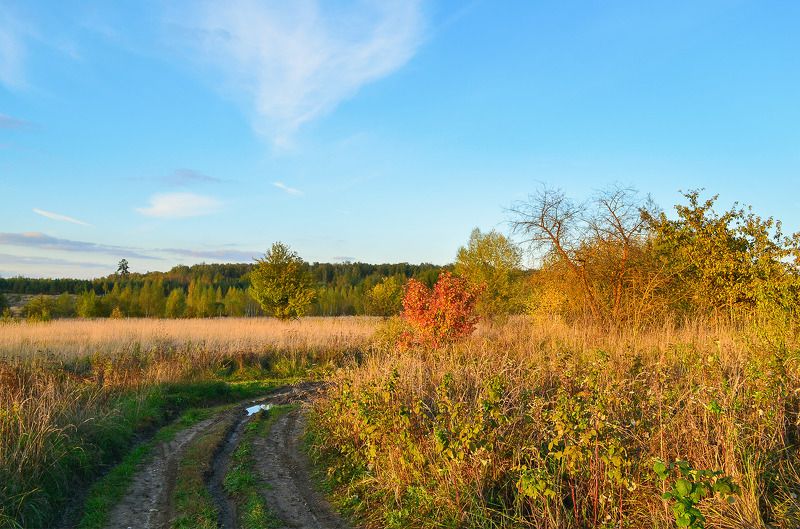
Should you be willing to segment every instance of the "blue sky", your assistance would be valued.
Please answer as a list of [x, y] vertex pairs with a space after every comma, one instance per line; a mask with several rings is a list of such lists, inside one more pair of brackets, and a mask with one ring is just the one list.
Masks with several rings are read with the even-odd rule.
[[134, 271], [165, 270], [178, 263], [251, 260], [278, 239], [289, 244], [309, 261], [450, 262], [473, 228], [507, 230], [506, 208], [546, 183], [581, 199], [612, 183], [635, 186], [666, 209], [680, 199], [679, 190], [706, 187], [725, 207], [737, 200], [783, 220], [787, 231], [800, 230], [800, 31], [800, 3], [781, 1], [562, 2], [366, 1], [6, 2], [0, 0], [0, 275], [92, 277], [112, 273], [119, 258], [127, 257]]

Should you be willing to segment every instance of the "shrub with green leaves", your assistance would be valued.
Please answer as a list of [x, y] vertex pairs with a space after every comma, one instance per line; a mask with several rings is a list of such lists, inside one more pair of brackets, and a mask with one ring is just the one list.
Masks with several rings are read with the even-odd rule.
[[731, 503], [735, 502], [734, 495], [739, 493], [740, 488], [732, 479], [719, 470], [702, 470], [694, 469], [688, 461], [677, 460], [673, 463], [666, 463], [660, 460], [656, 459], [653, 465], [653, 470], [662, 481], [668, 482], [672, 476], [676, 478], [671, 483], [671, 488], [662, 494], [662, 499], [671, 502], [671, 507], [677, 527], [692, 529], [704, 529], [706, 520], [698, 505], [705, 499], [719, 496], [724, 498]]

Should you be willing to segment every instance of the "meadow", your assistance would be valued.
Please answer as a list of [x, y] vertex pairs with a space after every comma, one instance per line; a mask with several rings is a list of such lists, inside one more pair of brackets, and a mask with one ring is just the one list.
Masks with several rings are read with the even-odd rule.
[[314, 409], [312, 436], [316, 457], [326, 468], [339, 505], [368, 528], [500, 527], [563, 528], [800, 528], [800, 351], [796, 337], [768, 335], [759, 326], [668, 325], [645, 332], [514, 316], [504, 323], [482, 324], [465, 342], [438, 350], [419, 348], [400, 350], [387, 344], [390, 326], [378, 332], [375, 352], [360, 366], [337, 371], [335, 388]]
[[[27, 311], [27, 322], [6, 313], [0, 325], [0, 525], [46, 527], [75, 506], [66, 499], [93, 481], [161, 427], [189, 414], [200, 418], [211, 406], [237, 403], [300, 380], [326, 380], [325, 391], [308, 415], [308, 447], [338, 507], [364, 528], [637, 528], [798, 529], [800, 518], [800, 234], [783, 235], [779, 222], [737, 207], [719, 213], [699, 192], [688, 192], [672, 220], [632, 190], [612, 188], [587, 203], [574, 203], [561, 192], [546, 189], [515, 209], [514, 230], [544, 252], [540, 268], [524, 269], [522, 248], [500, 233], [474, 230], [451, 268], [427, 269], [436, 276], [366, 275], [358, 305], [381, 317], [305, 317], [321, 290], [302, 258], [279, 242], [238, 281], [249, 283], [246, 296], [275, 318], [177, 318], [201, 315], [196, 279], [191, 279], [185, 301], [180, 285], [169, 296], [189, 312], [170, 312], [164, 282], [119, 276], [111, 289], [85, 291], [78, 301], [78, 315], [93, 316], [86, 306], [101, 307], [107, 319], [64, 319], [65, 311]], [[208, 465], [226, 433], [219, 424], [205, 434], [196, 459]], [[228, 293], [207, 283], [209, 306], [224, 308]], [[150, 318], [129, 318], [128, 289]], [[221, 510], [208, 509], [203, 523], [213, 527]], [[196, 490], [210, 487], [194, 467]], [[102, 527], [106, 510], [99, 509], [93, 527]], [[108, 505], [112, 498], [100, 495], [93, 504]]]
[[[326, 396], [315, 404], [310, 419], [309, 446], [338, 506], [363, 527], [525, 527], [546, 528], [623, 527], [796, 528], [800, 522], [800, 351], [796, 335], [787, 331], [767, 333], [759, 325], [666, 325], [644, 331], [587, 324], [568, 324], [556, 318], [516, 316], [482, 321], [467, 339], [444, 347], [398, 346], [397, 320], [366, 318], [309, 318], [286, 322], [270, 319], [153, 320], [60, 320], [43, 323], [10, 322], [0, 326], [0, 484], [0, 526], [39, 526], [59, 518], [71, 490], [86, 488], [100, 471], [124, 456], [136, 442], [189, 407], [231, 402], [264, 390], [271, 379], [323, 378], [334, 382]], [[692, 508], [701, 516], [682, 526], [677, 511]]]
[[190, 407], [231, 402], [262, 393], [277, 380], [319, 377], [365, 350], [376, 323], [374, 318], [307, 318], [302, 321], [284, 322], [266, 318], [194, 320], [113, 319], [103, 320], [59, 320], [48, 322], [12, 321], [0, 324], [0, 527], [40, 527], [53, 525], [64, 509], [71, 507], [66, 500], [85, 488], [103, 469], [120, 460], [134, 444]]

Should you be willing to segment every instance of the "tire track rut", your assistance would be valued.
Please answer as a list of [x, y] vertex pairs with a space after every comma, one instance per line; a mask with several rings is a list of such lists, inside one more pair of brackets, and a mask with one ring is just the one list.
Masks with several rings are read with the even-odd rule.
[[330, 529], [347, 529], [348, 525], [335, 512], [322, 494], [316, 490], [310, 477], [310, 465], [300, 445], [305, 427], [305, 419], [302, 410], [294, 410], [281, 416], [273, 423], [267, 436], [258, 438], [252, 443], [257, 454], [256, 471], [268, 486], [261, 491], [267, 503], [287, 528]]
[[[292, 386], [284, 386], [262, 398], [244, 402], [231, 409], [178, 432], [172, 440], [156, 446], [151, 459], [137, 471], [125, 496], [109, 513], [106, 529], [168, 529], [176, 514], [172, 500], [178, 466], [192, 441], [222, 421], [236, 416], [214, 456], [207, 485], [219, 513], [218, 526], [224, 529], [236, 529], [236, 506], [224, 489], [223, 484], [232, 454], [237, 447], [248, 418], [245, 409], [248, 405], [306, 403], [325, 387], [320, 383], [308, 382]], [[254, 439], [255, 470], [265, 484], [261, 492], [270, 508], [274, 510], [286, 528], [335, 529], [348, 529], [348, 525], [336, 514], [322, 494], [315, 490], [311, 480], [309, 464], [299, 445], [305, 425], [303, 411], [298, 409], [281, 416], [273, 424], [268, 435]]]

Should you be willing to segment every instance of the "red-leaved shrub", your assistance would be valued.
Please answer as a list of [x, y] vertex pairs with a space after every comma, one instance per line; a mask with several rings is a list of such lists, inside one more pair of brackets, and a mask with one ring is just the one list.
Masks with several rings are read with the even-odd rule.
[[475, 311], [475, 307], [479, 291], [469, 285], [466, 280], [443, 271], [432, 290], [413, 278], [408, 281], [403, 301], [403, 317], [410, 325], [413, 331], [405, 335], [401, 341], [404, 346], [420, 345], [437, 348], [454, 342], [473, 333], [479, 318]]

